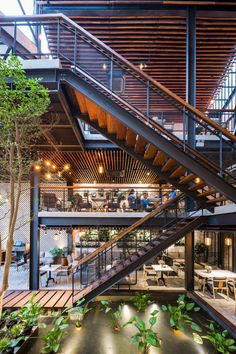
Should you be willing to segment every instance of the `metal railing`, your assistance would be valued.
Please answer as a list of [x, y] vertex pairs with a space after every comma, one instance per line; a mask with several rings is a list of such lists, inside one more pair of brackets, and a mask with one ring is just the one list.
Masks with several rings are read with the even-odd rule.
[[[84, 289], [88, 288], [94, 283], [101, 280], [104, 276], [108, 275], [112, 272], [116, 272], [119, 266], [128, 258], [133, 254], [138, 254], [136, 253], [160, 238], [160, 236], [174, 229], [177, 222], [184, 222], [188, 219], [199, 215], [200, 211], [196, 209], [190, 213], [181, 213], [179, 210], [179, 203], [186, 198], [182, 194], [165, 203], [158, 213], [154, 214], [149, 220], [145, 222], [146, 237], [141, 240], [140, 241], [135, 233], [136, 227], [130, 227], [119, 232], [118, 235], [101, 246], [94, 251], [84, 256], [84, 258], [80, 259], [77, 267], [72, 275], [72, 290], [73, 302], [78, 294], [83, 293]], [[158, 228], [153, 225], [156, 218], [159, 218], [162, 217], [162, 226]], [[132, 278], [130, 284], [126, 280], [126, 285], [132, 285]], [[141, 224], [137, 227], [140, 228]]]
[[[236, 136], [203, 113], [186, 102], [181, 98], [128, 61], [80, 26], [62, 14], [53, 14], [49, 16], [45, 15], [6, 17], [0, 18], [0, 26], [2, 31], [8, 27], [12, 27], [13, 53], [27, 58], [31, 57], [36, 58], [60, 58], [63, 67], [72, 70], [79, 76], [98, 89], [109, 98], [147, 124], [153, 129], [206, 166], [216, 171], [220, 177], [231, 176], [230, 182], [235, 181], [226, 168], [234, 163], [236, 156], [236, 150], [235, 146]], [[43, 27], [47, 36], [50, 50], [47, 54], [39, 51], [34, 53], [20, 50], [17, 46], [18, 40], [17, 26], [26, 26], [30, 24], [40, 28]], [[190, 120], [194, 120], [197, 129], [204, 130], [205, 134], [213, 136], [215, 141], [214, 159], [203, 151], [197, 151], [191, 147], [186, 136], [187, 126]], [[161, 113], [165, 112], [166, 122], [170, 121], [170, 116], [175, 116], [175, 121], [183, 128], [183, 141], [174, 134], [175, 128], [172, 133], [158, 123]]]

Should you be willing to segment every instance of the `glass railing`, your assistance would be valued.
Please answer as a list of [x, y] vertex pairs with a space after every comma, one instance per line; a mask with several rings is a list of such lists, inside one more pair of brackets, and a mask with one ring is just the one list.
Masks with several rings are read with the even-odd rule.
[[[138, 119], [144, 122], [175, 145], [209, 168], [216, 171], [220, 177], [228, 177], [229, 183], [235, 183], [234, 179], [230, 172], [229, 167], [236, 158], [235, 136], [228, 130], [220, 125], [213, 119], [196, 109], [135, 66], [64, 15], [39, 16], [23, 17], [16, 18], [6, 17], [1, 20], [0, 25], [3, 29], [10, 26], [14, 27], [33, 24], [35, 28], [44, 28], [47, 38], [50, 50], [45, 53], [38, 51], [34, 53], [23, 53], [17, 46], [19, 34], [17, 30], [13, 31], [13, 53], [17, 54], [24, 58], [32, 57], [37, 58], [59, 58], [63, 68], [68, 68], [98, 89], [112, 100], [131, 113]], [[214, 151], [208, 150], [207, 143], [204, 148], [198, 147], [198, 152], [193, 147], [194, 141], [190, 142], [186, 135], [188, 125], [191, 120], [195, 121], [196, 131], [203, 132], [205, 136], [210, 136], [214, 143]], [[184, 134], [181, 140], [175, 132], [182, 128]], [[163, 116], [163, 111], [165, 116], [165, 125], [159, 124]], [[168, 130], [168, 125], [172, 127]]]

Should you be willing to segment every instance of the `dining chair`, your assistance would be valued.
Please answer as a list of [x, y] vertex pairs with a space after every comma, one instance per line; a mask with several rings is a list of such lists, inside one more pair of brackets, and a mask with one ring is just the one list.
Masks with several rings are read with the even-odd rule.
[[56, 271], [56, 279], [58, 283], [58, 279], [60, 276], [60, 280], [61, 282], [61, 277], [66, 277], [67, 283], [69, 282], [69, 278], [72, 272], [72, 264], [71, 264], [67, 266], [62, 266], [58, 269]]
[[229, 300], [229, 294], [228, 279], [224, 277], [220, 278], [212, 277], [214, 278], [209, 278], [208, 282], [207, 283], [210, 288], [212, 288], [213, 296], [214, 300], [215, 298], [217, 293], [219, 292], [223, 294], [224, 290], [226, 292], [227, 296], [227, 300]]
[[234, 298], [236, 302], [236, 279], [228, 279], [228, 285], [230, 292], [231, 292], [234, 294]]
[[143, 270], [143, 283], [145, 286], [145, 282], [149, 279], [147, 278], [156, 278], [157, 274], [155, 270], [154, 270], [152, 266], [146, 266], [144, 263]]

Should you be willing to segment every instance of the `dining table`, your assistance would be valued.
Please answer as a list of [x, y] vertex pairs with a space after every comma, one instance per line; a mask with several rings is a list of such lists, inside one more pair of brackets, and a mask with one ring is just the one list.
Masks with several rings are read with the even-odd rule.
[[[210, 272], [205, 269], [198, 269], [194, 271], [196, 275], [198, 278], [198, 287], [204, 294], [206, 285], [208, 279], [213, 279], [211, 278], [219, 279], [223, 278], [230, 279], [236, 279], [236, 273], [233, 272], [228, 270], [220, 269], [215, 269], [211, 271]], [[200, 281], [202, 281], [202, 284], [200, 284]]]
[[156, 274], [160, 273], [160, 277], [158, 278], [157, 279], [157, 284], [161, 283], [159, 282], [161, 281], [164, 285], [165, 287], [166, 285], [166, 283], [164, 277], [164, 273], [168, 273], [173, 271], [173, 270], [169, 265], [163, 264], [164, 265], [160, 264], [154, 264], [153, 263], [152, 268], [155, 270]]
[[40, 268], [40, 273], [47, 272], [48, 274], [48, 276], [46, 282], [46, 288], [48, 285], [50, 280], [52, 280], [54, 284], [55, 283], [55, 279], [52, 277], [52, 273], [58, 270], [61, 266], [61, 264], [56, 264], [54, 265], [49, 264], [45, 265], [42, 265]]

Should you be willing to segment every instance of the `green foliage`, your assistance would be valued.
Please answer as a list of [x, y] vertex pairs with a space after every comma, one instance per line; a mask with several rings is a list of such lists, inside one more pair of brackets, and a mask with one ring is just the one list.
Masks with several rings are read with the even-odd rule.
[[[0, 59], [0, 139], [2, 148], [4, 153], [0, 161], [1, 173], [5, 172], [9, 174], [10, 150], [13, 154], [11, 161], [12, 170], [16, 177], [21, 165], [24, 165], [24, 173], [28, 172], [34, 161], [32, 161], [31, 147], [38, 139], [40, 135], [40, 131], [39, 126], [40, 122], [40, 118], [45, 112], [50, 102], [48, 90], [40, 84], [40, 79], [36, 78], [28, 78], [25, 72], [22, 68], [21, 61], [16, 57], [11, 55], [6, 59]], [[19, 160], [19, 153], [21, 157]]]
[[204, 256], [207, 249], [207, 246], [203, 243], [197, 242], [199, 243], [196, 243], [194, 251], [195, 251], [195, 255], [200, 256]]
[[12, 326], [9, 331], [9, 337], [12, 338], [17, 338], [21, 336], [22, 336], [23, 330], [24, 332], [24, 328], [23, 324], [16, 324]]
[[144, 311], [149, 305], [153, 303], [153, 301], [151, 301], [151, 297], [150, 294], [146, 293], [140, 293], [137, 292], [134, 297], [133, 300], [133, 302], [138, 311]]
[[138, 329], [137, 333], [131, 337], [130, 341], [133, 345], [133, 343], [137, 343], [138, 345], [138, 350], [144, 352], [142, 353], [147, 353], [147, 352], [151, 346], [155, 347], [160, 348], [161, 344], [160, 339], [157, 333], [153, 330], [153, 326], [156, 324], [157, 320], [157, 316], [159, 312], [158, 310], [154, 310], [151, 314], [149, 320], [149, 326], [142, 320], [138, 319], [135, 315], [126, 323], [125, 323], [123, 327], [132, 324]]
[[105, 228], [101, 228], [100, 230], [99, 228], [98, 234], [98, 238], [100, 242], [105, 242], [109, 241], [110, 237], [110, 235], [109, 230]]
[[102, 310], [105, 314], [109, 314], [110, 318], [110, 322], [112, 326], [116, 331], [120, 331], [121, 327], [120, 322], [122, 314], [122, 305], [120, 304], [115, 308], [111, 306], [111, 302], [104, 300], [103, 300], [100, 302], [101, 306], [101, 312]]
[[12, 342], [10, 338], [4, 337], [6, 338], [2, 338], [0, 341], [0, 352], [4, 352], [3, 353], [9, 349], [12, 345]]
[[54, 248], [50, 250], [50, 254], [51, 253], [53, 257], [65, 257], [67, 255], [68, 251], [68, 247], [61, 248], [55, 247]]
[[198, 308], [195, 303], [191, 301], [191, 302], [186, 301], [186, 296], [185, 294], [178, 296], [177, 302], [177, 306], [169, 304], [167, 305], [162, 305], [162, 310], [166, 312], [169, 312], [169, 321], [170, 325], [173, 329], [177, 329], [181, 331], [185, 331], [185, 324], [190, 325], [191, 328], [195, 331], [201, 332], [201, 329], [199, 325], [192, 321], [192, 317], [191, 319], [190, 314], [192, 312], [196, 312], [200, 311], [200, 310], [199, 306]]
[[75, 306], [69, 309], [67, 312], [70, 314], [71, 318], [75, 318], [75, 323], [76, 327], [81, 327], [82, 325], [83, 320], [86, 314], [90, 311], [91, 311], [91, 307], [90, 309], [87, 304], [83, 304], [85, 300], [83, 297], [82, 299], [77, 301]]
[[207, 327], [207, 335], [205, 336], [201, 336], [195, 333], [193, 333], [193, 340], [199, 344], [203, 344], [203, 338], [209, 341], [213, 346], [216, 351], [223, 354], [229, 354], [236, 351], [235, 339], [229, 338], [228, 333], [228, 331], [226, 330], [221, 331], [220, 327], [214, 322], [212, 320], [209, 325]]
[[43, 336], [44, 346], [42, 350], [42, 353], [58, 353], [61, 343], [62, 340], [67, 334], [68, 323], [69, 317], [59, 316], [61, 317], [56, 318], [53, 328], [45, 335]]
[[[38, 321], [43, 312], [43, 309], [41, 304], [34, 301], [36, 294], [34, 294], [26, 305], [27, 306], [22, 307], [15, 311], [10, 314], [9, 316], [11, 319], [15, 319], [21, 323], [25, 328], [28, 328], [39, 325]], [[41, 327], [43, 327], [43, 324], [41, 324]]]

